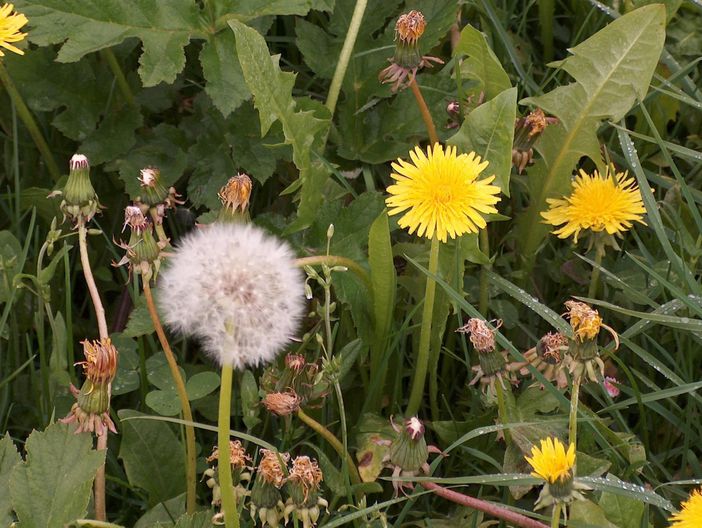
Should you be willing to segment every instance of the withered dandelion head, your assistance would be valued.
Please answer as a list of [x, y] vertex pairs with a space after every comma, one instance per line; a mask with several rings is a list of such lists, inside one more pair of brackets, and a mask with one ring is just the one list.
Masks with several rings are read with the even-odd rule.
[[591, 176], [582, 170], [572, 183], [572, 193], [568, 196], [558, 199], [548, 199], [549, 210], [541, 213], [546, 223], [560, 227], [553, 232], [560, 238], [567, 238], [572, 235], [576, 243], [581, 231], [588, 230], [594, 233], [605, 232], [610, 235], [620, 235], [631, 228], [634, 221], [646, 225], [642, 217], [646, 212], [639, 189], [633, 178], [628, 177], [626, 172], [612, 175], [613, 169], [608, 168], [603, 177], [597, 170]]
[[249, 176], [243, 173], [239, 173], [229, 179], [225, 185], [220, 190], [218, 195], [224, 207], [232, 212], [239, 210], [243, 212], [247, 210], [252, 188], [252, 182]]
[[[29, 21], [23, 13], [13, 12], [14, 8], [14, 4], [3, 4], [0, 8], [0, 46], [17, 54], [23, 55], [24, 51], [11, 44], [13, 42], [18, 42], [24, 39], [27, 34], [19, 31]], [[4, 56], [4, 52], [0, 49], [0, 56]]]
[[262, 478], [266, 483], [271, 484], [277, 488], [281, 487], [285, 481], [285, 472], [280, 463], [287, 464], [290, 457], [288, 453], [284, 453], [276, 452], [265, 449], [260, 450], [262, 457], [258, 466], [258, 476]]
[[692, 491], [688, 499], [681, 504], [681, 510], [670, 517], [671, 524], [669, 528], [699, 528], [702, 524], [702, 488]]
[[597, 310], [584, 303], [572, 300], [564, 302], [568, 311], [567, 316], [569, 320], [575, 336], [577, 340], [581, 341], [592, 340], [597, 337], [602, 326], [602, 319]]
[[307, 456], [299, 456], [292, 460], [292, 467], [288, 479], [291, 482], [300, 484], [304, 491], [306, 501], [310, 493], [318, 490], [323, 479], [323, 474], [316, 461]]
[[123, 231], [128, 225], [131, 230], [140, 233], [144, 231], [148, 227], [149, 223], [144, 214], [138, 206], [130, 205], [125, 208]]
[[[466, 325], [457, 329], [456, 331], [469, 334], [469, 339], [477, 351], [481, 353], [486, 353], [494, 350], [496, 345], [495, 342], [494, 330], [487, 325], [486, 321], [476, 318], [471, 318]], [[501, 326], [501, 321], [499, 321], [497, 326]]]
[[288, 244], [266, 233], [258, 227], [236, 223], [215, 223], [203, 229], [196, 230], [184, 238], [169, 261], [170, 265], [161, 275], [158, 301], [166, 322], [176, 330], [199, 337], [203, 340], [204, 349], [220, 364], [241, 368], [271, 361], [295, 334], [304, 310], [304, 280], [301, 272], [294, 262], [294, 254]]
[[[251, 461], [244, 448], [239, 440], [230, 440], [230, 460], [231, 466], [235, 469], [241, 469], [247, 466], [247, 463]], [[215, 446], [212, 453], [206, 460], [209, 463], [219, 459], [219, 450], [217, 446]]]
[[400, 226], [427, 238], [437, 237], [441, 242], [446, 242], [448, 237], [455, 238], [467, 233], [476, 233], [487, 225], [484, 215], [498, 212], [494, 206], [499, 200], [500, 188], [490, 183], [495, 179], [494, 175], [478, 181], [479, 174], [489, 165], [474, 153], [458, 155], [455, 146], [444, 148], [437, 143], [433, 148], [429, 147], [426, 154], [419, 146], [409, 153], [411, 162], [400, 159], [391, 165], [394, 171], [390, 176], [397, 182], [386, 189], [390, 195], [386, 200], [390, 215], [404, 213], [398, 222]]
[[154, 187], [158, 183], [160, 176], [160, 170], [155, 167], [147, 167], [140, 170], [140, 175], [138, 178], [140, 185], [144, 187]]
[[300, 407], [301, 399], [294, 391], [291, 390], [286, 392], [275, 392], [267, 394], [262, 401], [267, 410], [279, 416], [286, 416], [294, 413], [298, 411]]
[[395, 28], [395, 34], [397, 38], [409, 43], [416, 43], [418, 39], [422, 36], [426, 27], [426, 22], [425, 18], [421, 12], [416, 10], [411, 11], [401, 15], [398, 19]]
[[533, 467], [532, 476], [540, 478], [551, 484], [558, 482], [564, 482], [573, 478], [572, 470], [575, 463], [575, 445], [571, 443], [566, 451], [564, 444], [557, 438], [553, 438], [549, 437], [540, 441], [540, 447], [533, 446], [531, 452], [532, 457], [526, 457], [526, 461]]
[[101, 384], [110, 382], [114, 379], [117, 370], [118, 354], [117, 350], [112, 344], [110, 338], [105, 338], [99, 341], [91, 341], [86, 340], [82, 341], [85, 360], [76, 364], [82, 365], [87, 379], [91, 381], [95, 384]]

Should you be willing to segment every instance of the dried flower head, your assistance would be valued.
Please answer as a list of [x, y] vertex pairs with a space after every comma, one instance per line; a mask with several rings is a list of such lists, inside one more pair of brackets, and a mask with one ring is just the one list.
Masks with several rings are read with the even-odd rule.
[[588, 230], [594, 233], [603, 231], [610, 235], [620, 235], [631, 228], [634, 221], [644, 225], [643, 216], [646, 212], [639, 189], [634, 179], [627, 176], [627, 172], [611, 174], [615, 171], [609, 166], [603, 176], [596, 170], [591, 176], [582, 170], [572, 183], [573, 190], [571, 195], [558, 199], [548, 199], [550, 210], [540, 213], [546, 223], [560, 227], [553, 232], [560, 238], [567, 238], [572, 235], [576, 244], [581, 231]]
[[670, 517], [671, 524], [669, 528], [699, 528], [702, 524], [702, 487], [692, 492], [687, 500], [681, 504], [681, 510]]
[[220, 190], [218, 194], [224, 208], [230, 210], [230, 212], [235, 213], [239, 210], [242, 213], [247, 210], [252, 188], [252, 182], [249, 176], [243, 173], [239, 173], [229, 179], [225, 185]]
[[257, 477], [259, 477], [269, 484], [271, 484], [277, 488], [281, 487], [285, 481], [285, 471], [281, 463], [287, 464], [291, 456], [287, 453], [281, 453], [262, 448], [260, 451], [262, 456], [257, 469]]
[[480, 174], [489, 164], [474, 153], [458, 155], [455, 145], [444, 148], [438, 143], [425, 152], [419, 146], [409, 153], [411, 163], [400, 159], [391, 165], [394, 171], [390, 176], [397, 182], [386, 189], [390, 195], [386, 200], [390, 215], [404, 213], [398, 222], [401, 228], [408, 228], [410, 235], [416, 231], [419, 237], [436, 238], [445, 243], [448, 237], [455, 238], [466, 233], [476, 233], [487, 225], [483, 215], [498, 212], [494, 206], [499, 200], [500, 188], [492, 184], [494, 175], [478, 180]]
[[566, 316], [569, 320], [576, 339], [582, 342], [596, 339], [603, 324], [602, 319], [597, 310], [591, 307], [585, 303], [572, 300], [564, 302], [568, 311]]
[[118, 358], [118, 353], [115, 347], [113, 346], [110, 338], [104, 338], [99, 341], [92, 341], [86, 340], [82, 341], [83, 349], [85, 360], [78, 363], [76, 363], [83, 366], [85, 377], [95, 384], [110, 383], [116, 375]]
[[159, 302], [166, 322], [175, 329], [201, 338], [205, 349], [217, 362], [239, 368], [271, 361], [282, 347], [294, 336], [304, 309], [304, 290], [302, 273], [295, 265], [291, 248], [285, 243], [254, 226], [234, 223], [216, 223], [204, 229], [197, 230], [184, 238], [170, 260], [170, 266], [161, 274]]
[[565, 354], [568, 350], [569, 346], [569, 342], [567, 337], [560, 333], [551, 333], [549, 332], [542, 337], [539, 342], [536, 349], [540, 357], [547, 363], [555, 365], [561, 363]]
[[405, 421], [405, 430], [412, 440], [416, 440], [425, 433], [425, 428], [422, 422], [417, 418], [419, 417], [414, 416]]
[[[28, 21], [27, 17], [23, 14], [18, 12], [13, 12], [14, 8], [14, 4], [4, 4], [0, 9], [0, 46], [17, 54], [23, 55], [24, 51], [9, 43], [18, 42], [25, 38], [28, 35], [19, 31]], [[0, 49], [0, 56], [4, 56], [4, 52]]]
[[315, 492], [318, 490], [323, 479], [323, 474], [316, 461], [307, 456], [299, 456], [292, 460], [292, 468], [288, 477], [289, 482], [300, 485], [304, 491], [304, 501], [308, 500], [310, 493]]
[[303, 355], [295, 354], [290, 353], [285, 356], [285, 367], [297, 373], [301, 372], [307, 364], [307, 360]]
[[[244, 469], [251, 460], [250, 456], [246, 452], [244, 448], [239, 440], [230, 440], [230, 462], [233, 469]], [[209, 463], [219, 459], [219, 450], [217, 446], [215, 446], [210, 456], [205, 459]]]
[[128, 226], [129, 226], [131, 230], [141, 233], [149, 226], [149, 222], [142, 211], [138, 206], [132, 205], [125, 207], [125, 219], [122, 231]]
[[541, 108], [537, 108], [525, 117], [518, 118], [515, 123], [514, 141], [512, 151], [512, 164], [516, 167], [519, 174], [521, 174], [528, 164], [532, 163], [533, 155], [533, 147], [536, 141], [546, 128], [549, 125], [557, 123], [558, 119], [546, 116]]
[[471, 318], [466, 325], [457, 329], [456, 331], [469, 334], [469, 338], [478, 353], [487, 353], [495, 350], [495, 338], [494, 334], [497, 328], [501, 326], [502, 321], [498, 321], [495, 329], [490, 328], [486, 322], [486, 321], [476, 318]]
[[279, 416], [286, 416], [299, 411], [301, 399], [294, 391], [290, 390], [286, 392], [274, 392], [266, 395], [262, 402], [269, 412], [271, 412]]
[[413, 44], [417, 42], [424, 32], [426, 25], [426, 21], [421, 11], [413, 10], [408, 13], [402, 14], [397, 20], [395, 28], [395, 37], [405, 42]]

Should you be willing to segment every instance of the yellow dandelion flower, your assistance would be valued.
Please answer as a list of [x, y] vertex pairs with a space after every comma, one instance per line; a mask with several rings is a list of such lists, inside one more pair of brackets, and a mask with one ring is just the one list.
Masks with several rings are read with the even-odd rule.
[[567, 238], [572, 235], [576, 243], [581, 231], [589, 229], [593, 232], [606, 231], [609, 235], [619, 234], [630, 229], [634, 222], [645, 223], [642, 219], [645, 210], [640, 192], [633, 178], [627, 177], [627, 172], [617, 173], [612, 177], [609, 168], [603, 177], [596, 170], [591, 176], [582, 170], [572, 183], [573, 190], [571, 195], [560, 199], [548, 199], [550, 210], [540, 213], [546, 223], [561, 227], [553, 232], [560, 238]]
[[575, 445], [571, 443], [566, 453], [564, 444], [560, 440], [549, 437], [541, 440], [541, 449], [534, 445], [531, 451], [532, 457], [526, 457], [526, 461], [531, 465], [534, 470], [531, 474], [535, 477], [540, 478], [551, 484], [558, 482], [565, 482], [572, 478], [572, 469], [575, 463]]
[[[0, 46], [18, 54], [23, 55], [24, 51], [9, 43], [23, 40], [27, 34], [19, 31], [28, 21], [25, 15], [21, 13], [12, 13], [14, 8], [13, 4], [4, 4], [0, 9]], [[4, 56], [4, 52], [0, 49], [0, 56]]]
[[702, 487], [700, 489], [693, 491], [688, 500], [681, 504], [681, 511], [673, 515], [670, 519], [671, 523], [671, 528], [697, 528], [702, 526]]
[[499, 187], [491, 184], [495, 176], [477, 180], [480, 174], [489, 164], [474, 153], [457, 155], [455, 146], [444, 149], [438, 142], [433, 148], [429, 147], [426, 154], [419, 146], [409, 153], [411, 163], [401, 159], [391, 165], [394, 171], [390, 176], [397, 182], [386, 189], [391, 194], [386, 200], [390, 215], [406, 212], [399, 220], [401, 228], [409, 228], [410, 235], [416, 231], [418, 236], [436, 237], [443, 242], [447, 242], [447, 234], [453, 239], [466, 233], [476, 233], [487, 225], [484, 215], [498, 212], [494, 206], [499, 200]]

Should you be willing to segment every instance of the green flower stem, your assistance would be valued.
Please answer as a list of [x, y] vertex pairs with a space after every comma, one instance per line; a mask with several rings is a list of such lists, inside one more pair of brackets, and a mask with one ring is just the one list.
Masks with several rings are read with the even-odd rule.
[[593, 299], [597, 295], [598, 283], [599, 285], [600, 269], [601, 264], [604, 254], [604, 244], [602, 238], [598, 234], [595, 244], [595, 262], [596, 266], [592, 270], [589, 288], [588, 291], [588, 297]]
[[[430, 357], [431, 333], [436, 284], [433, 278], [428, 275], [426, 284], [419, 346], [416, 358], [415, 370], [415, 374], [405, 415], [409, 417], [415, 416], [419, 409], [424, 390], [425, 381]], [[430, 275], [436, 275], [438, 271], [440, 242], [438, 238], [434, 236], [431, 242], [431, 247], [428, 271]]]
[[[503, 383], [501, 379], [497, 378], [495, 381], [495, 385], [497, 398], [498, 408], [498, 417], [500, 422], [503, 426], [508, 423], [506, 405]], [[503, 433], [506, 441], [509, 443], [510, 437], [510, 431], [504, 428]]]
[[231, 405], [233, 370], [231, 365], [223, 365], [222, 370], [220, 392], [218, 426], [218, 447], [219, 451], [218, 462], [218, 472], [222, 501], [222, 508], [226, 528], [239, 528], [239, 519], [234, 492], [230, 463], [230, 421]]
[[359, 31], [361, 23], [367, 4], [367, 0], [357, 0], [345, 39], [331, 83], [325, 105], [333, 116], [338, 99], [345, 74], [347, 70]]
[[563, 506], [561, 502], [557, 502], [553, 507], [551, 524], [551, 528], [558, 528], [560, 524], [560, 519], [561, 515], [562, 507]]
[[309, 427], [316, 432], [329, 443], [332, 447], [346, 463], [350, 471], [350, 477], [353, 484], [359, 484], [362, 482], [355, 464], [352, 458], [344, 448], [341, 442], [325, 427], [310, 416], [305, 413], [301, 408], [297, 412], [298, 418]]
[[107, 327], [105, 312], [91, 269], [87, 248], [87, 230], [83, 217], [78, 222], [79, 244], [79, 248], [84, 277], [87, 285], [96, 314], [100, 338], [104, 339], [109, 337], [109, 333]]
[[419, 483], [426, 489], [430, 490], [439, 496], [460, 505], [483, 512], [489, 515], [506, 521], [510, 524], [516, 527], [527, 528], [549, 528], [548, 526], [536, 520], [493, 503], [456, 492], [429, 481], [423, 481]]
[[[96, 472], [94, 483], [94, 499], [95, 515], [98, 521], [107, 521], [106, 508], [105, 488], [106, 484], [105, 465], [103, 462]], [[106, 430], [103, 434], [97, 437], [97, 451], [106, 450], [107, 448], [107, 439], [109, 434]]]
[[332, 255], [320, 255], [316, 256], [312, 256], [299, 258], [295, 260], [295, 264], [301, 268], [308, 265], [311, 266], [325, 264], [331, 267], [336, 266], [344, 266], [357, 275], [367, 288], [369, 292], [372, 291], [372, 284], [368, 273], [358, 263], [351, 259], [345, 257]]
[[137, 106], [136, 102], [132, 93], [131, 89], [121, 68], [111, 48], [105, 48], [100, 50], [100, 54], [107, 63], [114, 75], [118, 86], [122, 94], [129, 105], [133, 107]]
[[169, 366], [179, 399], [184, 420], [191, 423], [185, 426], [186, 462], [186, 510], [189, 515], [195, 513], [196, 505], [196, 486], [197, 482], [196, 469], [196, 447], [192, 413], [185, 384], [176, 360], [161, 324], [148, 280], [143, 280], [143, 286], [144, 294], [148, 310], [160, 343]]
[[569, 442], [575, 445], [577, 450], [577, 420], [579, 400], [580, 385], [582, 380], [582, 376], [578, 376], [573, 379], [572, 385], [570, 410], [569, 419]]
[[[481, 266], [479, 297], [479, 311], [483, 317], [487, 319], [489, 304], [489, 285], [488, 272], [492, 265], [489, 263]], [[489, 235], [488, 236], [487, 226], [479, 231], [480, 251], [489, 257]]]
[[425, 123], [429, 137], [432, 146], [439, 142], [438, 135], [431, 114], [418, 85], [416, 81], [416, 76], [414, 76], [410, 82], [409, 85], [414, 95], [422, 117]]
[[0, 61], [0, 81], [4, 86], [16, 108], [18, 114], [31, 136], [42, 157], [53, 180], [58, 181], [61, 177], [61, 173], [48, 145], [41, 132], [33, 116], [13, 82], [2, 61]]

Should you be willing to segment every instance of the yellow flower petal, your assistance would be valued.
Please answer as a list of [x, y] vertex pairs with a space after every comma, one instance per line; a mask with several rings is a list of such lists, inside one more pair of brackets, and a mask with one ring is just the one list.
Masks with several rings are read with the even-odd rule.
[[456, 146], [450, 146], [445, 149], [439, 143], [425, 153], [419, 146], [409, 152], [411, 163], [401, 159], [391, 164], [393, 172], [391, 176], [395, 183], [386, 188], [390, 196], [385, 199], [391, 215], [404, 213], [397, 223], [403, 228], [407, 228], [410, 234], [416, 231], [417, 236], [436, 237], [445, 243], [449, 237], [455, 238], [467, 233], [476, 233], [487, 225], [483, 215], [498, 212], [494, 206], [499, 200], [500, 188], [491, 184], [495, 176], [478, 181], [478, 176], [488, 165], [488, 161], [483, 161], [474, 153], [457, 155]]
[[[14, 8], [13, 4], [4, 4], [0, 9], [0, 46], [13, 52], [21, 55], [25, 54], [22, 50], [10, 44], [12, 42], [17, 42], [23, 40], [27, 34], [19, 31], [28, 21], [25, 15], [18, 13], [12, 13]], [[0, 57], [5, 55], [0, 49]]]
[[594, 232], [605, 231], [612, 235], [617, 235], [630, 229], [635, 221], [645, 225], [642, 218], [646, 211], [638, 188], [634, 180], [625, 173], [616, 173], [613, 177], [608, 169], [603, 177], [596, 171], [590, 175], [581, 170], [572, 183], [573, 190], [571, 194], [561, 199], [546, 199], [550, 210], [540, 213], [546, 223], [560, 227], [553, 232], [560, 238], [567, 238], [572, 235], [576, 243], [581, 231], [589, 229]]
[[669, 528], [699, 528], [702, 524], [702, 487], [701, 489], [695, 490], [686, 501], [681, 504], [681, 511], [670, 517], [671, 524]]
[[526, 461], [531, 465], [534, 470], [531, 475], [544, 480], [551, 484], [557, 481], [563, 481], [572, 476], [572, 469], [575, 463], [575, 445], [571, 443], [566, 453], [564, 444], [560, 440], [549, 437], [541, 440], [540, 450], [537, 446], [533, 446], [531, 451], [532, 457], [526, 457]]

